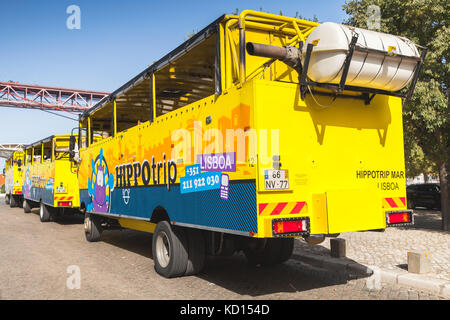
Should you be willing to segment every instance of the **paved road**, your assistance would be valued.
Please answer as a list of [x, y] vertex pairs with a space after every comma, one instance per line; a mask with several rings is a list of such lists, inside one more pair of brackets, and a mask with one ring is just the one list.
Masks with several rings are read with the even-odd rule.
[[[101, 242], [89, 243], [84, 239], [82, 218], [74, 217], [57, 222], [40, 223], [37, 209], [26, 215], [21, 208], [10, 209], [0, 198], [0, 299], [163, 299], [167, 300], [190, 299], [299, 299], [441, 299], [430, 294], [396, 286], [384, 285], [381, 290], [371, 291], [366, 288], [366, 279], [362, 278], [349, 280], [346, 276], [315, 268], [293, 259], [282, 265], [271, 268], [250, 267], [242, 255], [235, 255], [231, 257], [210, 259], [206, 268], [200, 275], [174, 279], [164, 279], [154, 272], [151, 248], [151, 235], [134, 231], [106, 231]], [[69, 286], [77, 286], [77, 282], [73, 280], [70, 268], [79, 268], [81, 276], [80, 289], [69, 289], [67, 283], [69, 278]]]
[[[419, 208], [414, 210], [415, 223], [413, 227], [386, 228], [384, 232], [367, 231], [369, 232], [351, 232], [340, 235], [340, 238], [346, 239], [347, 247], [347, 257], [352, 260], [368, 266], [375, 266], [382, 268], [399, 272], [406, 272], [407, 268], [407, 252], [416, 250], [427, 252], [431, 261], [431, 271], [427, 276], [445, 280], [450, 280], [450, 232], [441, 230], [441, 213], [438, 211], [433, 211]], [[306, 243], [298, 241], [296, 249], [318, 255], [330, 256], [330, 242], [327, 238], [322, 244], [314, 246], [308, 246]]]

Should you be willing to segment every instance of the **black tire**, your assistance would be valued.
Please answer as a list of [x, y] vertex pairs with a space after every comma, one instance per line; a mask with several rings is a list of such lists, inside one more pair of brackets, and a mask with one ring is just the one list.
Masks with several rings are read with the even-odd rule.
[[277, 263], [283, 263], [288, 260], [289, 260], [292, 255], [294, 247], [294, 238], [283, 238], [281, 239], [277, 239], [275, 240], [280, 240], [279, 242], [280, 250], [280, 254], [277, 260]]
[[5, 204], [8, 205], [10, 204], [10, 196], [9, 195], [5, 195]]
[[52, 220], [58, 222], [56, 221], [61, 221], [61, 220], [64, 215], [63, 214], [63, 210], [65, 209], [54, 207], [52, 213]]
[[282, 263], [286, 261], [291, 257], [293, 250], [294, 238], [285, 238], [275, 239], [271, 238], [267, 240], [266, 245], [260, 249], [256, 249], [249, 247], [243, 250], [248, 262], [252, 265], [270, 266]]
[[31, 206], [28, 200], [24, 199], [23, 204], [24, 213], [30, 213], [31, 211]]
[[50, 221], [52, 216], [51, 212], [51, 208], [43, 203], [41, 201], [40, 206], [40, 221], [42, 222], [46, 222]]
[[410, 209], [415, 209], [415, 204], [414, 200], [410, 199], [411, 200], [407, 200], [407, 207]]
[[98, 216], [92, 214], [86, 213], [85, 212], [84, 227], [86, 240], [90, 242], [96, 242], [100, 240], [103, 229], [101, 225], [101, 218]]
[[15, 198], [12, 194], [10, 197], [10, 208], [16, 207], [18, 206], [18, 202], [16, 198], [16, 196]]
[[185, 274], [186, 276], [198, 274], [202, 271], [205, 264], [206, 255], [205, 240], [201, 231], [196, 229], [187, 229], [188, 251], [188, 258], [186, 270]]
[[181, 276], [185, 274], [187, 268], [188, 258], [188, 248], [185, 230], [175, 227], [173, 229], [167, 221], [162, 221], [157, 224], [153, 235], [152, 248], [154, 264], [156, 272], [166, 278], [171, 278]]

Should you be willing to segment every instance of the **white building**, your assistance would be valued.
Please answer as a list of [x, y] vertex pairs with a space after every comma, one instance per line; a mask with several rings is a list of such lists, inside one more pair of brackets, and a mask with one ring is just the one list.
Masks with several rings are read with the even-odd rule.
[[413, 178], [407, 178], [406, 180], [406, 184], [409, 185], [414, 184], [433, 183], [439, 183], [439, 178], [430, 174], [428, 174], [428, 178], [426, 182], [425, 179], [424, 173], [420, 175]]

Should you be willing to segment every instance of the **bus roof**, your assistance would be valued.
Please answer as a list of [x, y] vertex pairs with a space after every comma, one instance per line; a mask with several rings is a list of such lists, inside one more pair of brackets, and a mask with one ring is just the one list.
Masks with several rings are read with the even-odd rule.
[[52, 135], [48, 137], [44, 138], [33, 143], [29, 144], [24, 147], [24, 149], [28, 149], [34, 147], [43, 143], [46, 143], [51, 141], [55, 138], [63, 137], [67, 137], [65, 138], [72, 136], [69, 134], [63, 134], [61, 135]]
[[45, 138], [30, 144], [26, 145], [25, 148], [26, 149], [33, 147], [34, 147], [43, 143], [45, 143], [51, 141], [52, 141], [52, 140], [55, 135], [51, 135], [51, 136]]
[[90, 109], [83, 112], [80, 116], [80, 120], [86, 118], [101, 108], [108, 103], [112, 101], [126, 91], [127, 91], [155, 71], [160, 69], [169, 64], [172, 60], [193, 47], [200, 42], [207, 38], [212, 34], [216, 32], [219, 24], [221, 22], [226, 18], [233, 16], [224, 14], [213, 22], [176, 48], [154, 63], [122, 86], [100, 101]]

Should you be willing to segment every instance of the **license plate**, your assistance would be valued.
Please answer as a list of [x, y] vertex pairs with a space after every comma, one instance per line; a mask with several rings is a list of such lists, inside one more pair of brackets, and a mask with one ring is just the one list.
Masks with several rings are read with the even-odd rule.
[[265, 190], [272, 190], [289, 189], [288, 171], [286, 170], [265, 170], [264, 184]]

